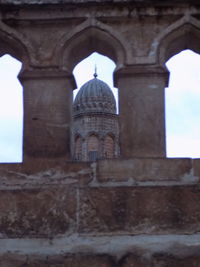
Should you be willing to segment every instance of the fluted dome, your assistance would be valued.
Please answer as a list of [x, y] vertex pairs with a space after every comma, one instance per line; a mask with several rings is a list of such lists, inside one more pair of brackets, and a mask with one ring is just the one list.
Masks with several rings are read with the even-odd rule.
[[85, 83], [80, 89], [75, 99], [73, 104], [73, 108], [74, 116], [82, 114], [95, 113], [103, 113], [116, 114], [116, 102], [113, 94], [109, 86], [104, 82], [98, 79], [97, 80], [97, 75], [94, 75], [94, 79], [91, 80]]

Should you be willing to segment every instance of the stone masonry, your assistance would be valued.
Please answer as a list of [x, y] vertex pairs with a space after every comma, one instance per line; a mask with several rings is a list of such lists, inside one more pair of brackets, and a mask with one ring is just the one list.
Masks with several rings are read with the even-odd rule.
[[[8, 53], [20, 60], [23, 64], [19, 78], [23, 86], [24, 111], [23, 162], [19, 164], [0, 164], [0, 267], [44, 266], [57, 267], [65, 266], [70, 267], [200, 267], [200, 159], [166, 158], [165, 151], [165, 134], [164, 89], [168, 83], [169, 73], [164, 64], [170, 57], [187, 48], [200, 53], [200, 1], [168, 0], [99, 1], [71, 0], [0, 0], [0, 56]], [[72, 92], [76, 87], [72, 72], [75, 65], [94, 51], [110, 57], [116, 64], [114, 75], [115, 86], [119, 89], [119, 106], [120, 158], [103, 160], [95, 162], [73, 162], [72, 157], [71, 129], [72, 125]]]

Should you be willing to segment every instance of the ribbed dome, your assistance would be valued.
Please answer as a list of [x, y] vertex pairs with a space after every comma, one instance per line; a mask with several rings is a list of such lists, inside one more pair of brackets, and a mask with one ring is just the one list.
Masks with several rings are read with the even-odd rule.
[[95, 78], [85, 83], [80, 89], [74, 101], [73, 105], [73, 109], [74, 115], [86, 114], [91, 113], [105, 113], [116, 114], [116, 104], [114, 96], [109, 86], [104, 82], [96, 78], [96, 74], [95, 76], [94, 74]]

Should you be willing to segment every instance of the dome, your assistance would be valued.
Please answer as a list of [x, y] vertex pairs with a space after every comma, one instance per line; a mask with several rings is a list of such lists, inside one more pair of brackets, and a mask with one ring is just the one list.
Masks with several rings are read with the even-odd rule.
[[93, 79], [85, 83], [80, 89], [75, 99], [73, 104], [73, 108], [74, 116], [83, 114], [94, 113], [103, 113], [116, 114], [116, 102], [113, 94], [109, 86], [104, 82], [98, 79], [97, 80], [97, 75], [95, 74]]

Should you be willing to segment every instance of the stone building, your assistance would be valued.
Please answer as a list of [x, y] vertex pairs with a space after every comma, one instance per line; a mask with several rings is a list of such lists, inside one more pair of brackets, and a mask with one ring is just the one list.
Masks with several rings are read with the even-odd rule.
[[116, 113], [116, 102], [113, 94], [111, 90], [107, 84], [97, 78], [97, 74], [95, 72], [94, 78], [83, 85], [80, 89], [74, 101], [73, 106], [73, 128], [74, 150], [74, 159], [80, 161], [94, 161], [98, 159], [112, 158], [116, 158], [119, 154], [119, 140], [118, 117]]
[[[166, 158], [165, 147], [165, 100], [164, 90], [168, 83], [169, 73], [165, 66], [166, 60], [186, 48], [200, 54], [200, 0], [34, 0], [0, 0], [0, 56], [8, 53], [22, 62], [22, 69], [19, 76], [23, 89], [24, 124], [23, 129], [23, 162], [15, 164], [0, 164], [0, 267], [42, 266], [59, 267], [179, 267], [200, 267], [200, 159], [180, 158]], [[77, 162], [73, 160], [72, 140], [73, 122], [73, 104], [72, 95], [76, 85], [72, 72], [75, 65], [95, 51], [109, 57], [115, 62], [114, 86], [119, 89], [119, 134], [120, 158], [98, 160], [97, 162]]]

